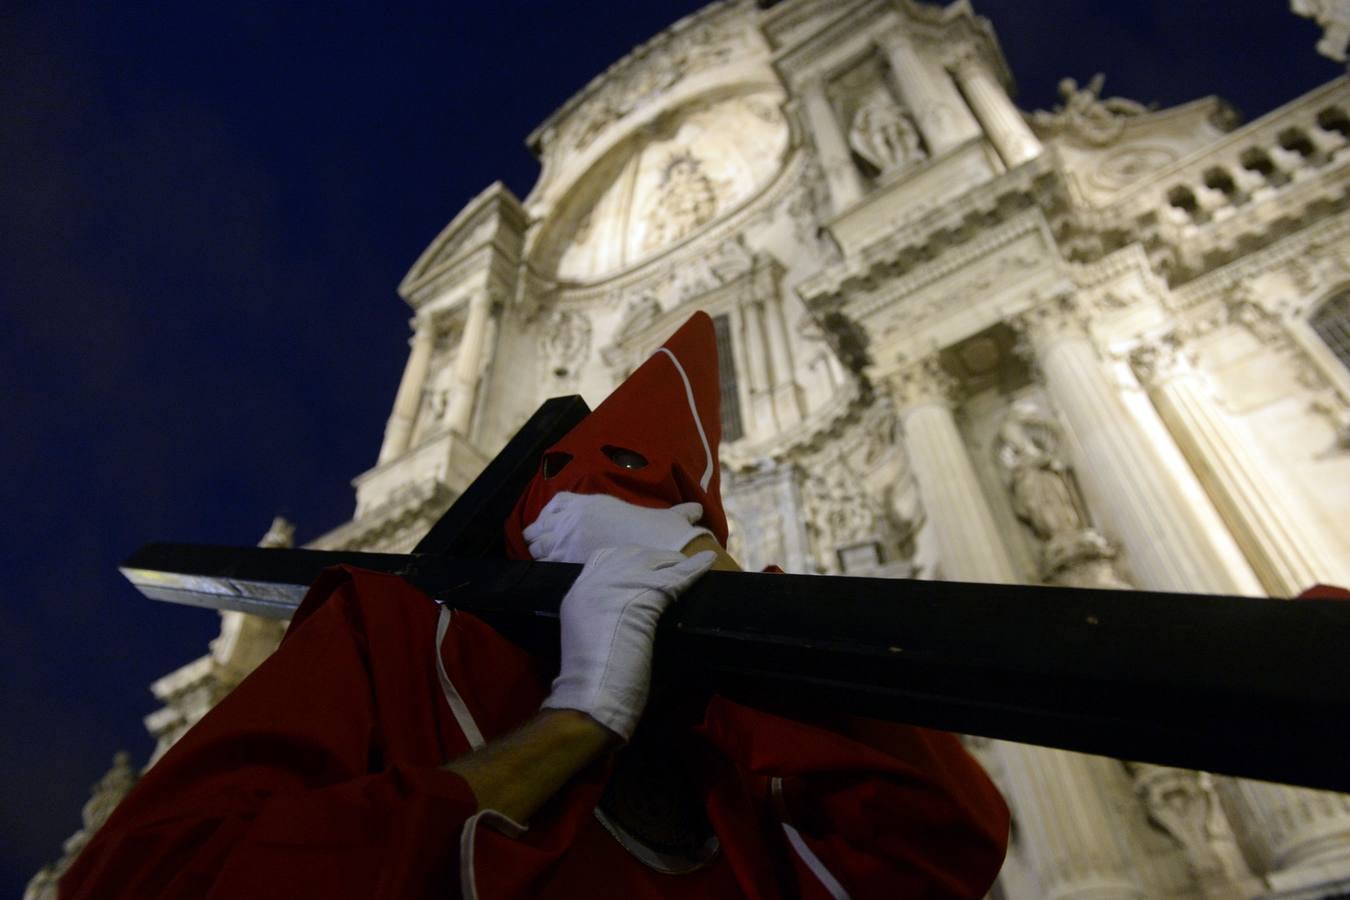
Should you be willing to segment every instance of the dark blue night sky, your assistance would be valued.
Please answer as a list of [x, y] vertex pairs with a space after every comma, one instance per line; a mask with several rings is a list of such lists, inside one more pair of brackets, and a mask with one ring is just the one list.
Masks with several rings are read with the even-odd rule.
[[[349, 480], [373, 464], [406, 354], [409, 312], [393, 289], [418, 254], [469, 198], [498, 178], [523, 198], [538, 171], [522, 140], [537, 123], [625, 52], [701, 3], [524, 2], [408, 4], [393, 12], [372, 4], [72, 4], [48, 1], [7, 6], [0, 16], [0, 407], [0, 505], [7, 523], [0, 549], [0, 723], [0, 895], [11, 897], [79, 824], [79, 808], [119, 747], [143, 763], [152, 745], [139, 720], [156, 707], [148, 683], [204, 653], [219, 624], [215, 614], [145, 601], [119, 577], [114, 566], [141, 543], [155, 539], [253, 545], [278, 512], [295, 520], [302, 543], [348, 519], [355, 503]], [[976, 10], [992, 18], [1028, 109], [1054, 105], [1058, 77], [1107, 73], [1106, 92], [1166, 106], [1219, 93], [1252, 118], [1343, 72], [1313, 51], [1320, 29], [1271, 0], [1118, 2], [976, 0]]]

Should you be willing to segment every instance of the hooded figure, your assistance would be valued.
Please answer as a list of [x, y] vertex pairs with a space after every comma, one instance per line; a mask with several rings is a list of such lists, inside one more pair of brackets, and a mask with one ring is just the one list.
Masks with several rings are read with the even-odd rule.
[[505, 526], [506, 555], [520, 560], [533, 558], [522, 535], [556, 496], [565, 492], [582, 495], [607, 495], [637, 506], [662, 509], [693, 501], [702, 505], [702, 524], [723, 547], [727, 541], [727, 524], [720, 494], [720, 467], [717, 456], [721, 433], [719, 372], [713, 321], [706, 313], [697, 312], [589, 415], [543, 455], [540, 470], [525, 490]]
[[[344, 566], [324, 571], [298, 609], [279, 648], [171, 748], [122, 802], [61, 880], [62, 897], [363, 898], [473, 897], [756, 898], [983, 898], [1002, 864], [1008, 835], [1008, 808], [987, 776], [952, 734], [869, 720], [793, 721], [713, 696], [670, 743], [686, 775], [679, 792], [714, 834], [692, 861], [633, 841], [621, 822], [604, 815], [602, 797], [620, 765], [612, 754], [586, 764], [521, 826], [481, 803], [454, 764], [517, 733], [558, 698], [558, 685], [538, 662], [473, 615], [441, 606], [397, 577]], [[627, 523], [648, 516], [675, 524], [662, 538], [665, 547], [685, 548], [689, 533], [727, 539], [718, 480], [718, 368], [711, 319], [699, 312], [602, 404], [550, 450], [505, 526], [511, 556], [544, 558], [568, 544], [573, 527], [647, 547]], [[567, 605], [598, 560], [618, 547], [604, 540], [563, 603], [563, 669], [567, 669]], [[617, 503], [619, 527], [601, 513]], [[640, 807], [647, 799], [639, 789], [627, 797]], [[577, 633], [596, 638], [583, 618]], [[585, 514], [556, 515], [562, 505]]]

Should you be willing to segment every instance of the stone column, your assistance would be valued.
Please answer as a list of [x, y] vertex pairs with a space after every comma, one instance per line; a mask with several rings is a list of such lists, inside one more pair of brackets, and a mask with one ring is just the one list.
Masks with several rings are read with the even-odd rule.
[[1136, 374], [1149, 391], [1150, 398], [1264, 586], [1273, 597], [1292, 597], [1319, 581], [1335, 582], [1344, 577], [1318, 534], [1304, 527], [1295, 512], [1288, 507], [1285, 496], [1266, 474], [1270, 468], [1248, 446], [1212, 398], [1207, 386], [1174, 335], [1136, 350], [1129, 358]]
[[383, 464], [404, 452], [407, 448], [420, 404], [423, 389], [436, 337], [436, 327], [429, 317], [417, 317], [409, 323], [414, 330], [410, 354], [396, 394], [393, 410], [387, 424], [384, 438], [378, 458], [378, 463]]
[[1225, 791], [1248, 844], [1258, 853], [1272, 888], [1283, 891], [1350, 879], [1350, 795], [1333, 793], [1270, 783], [1224, 778]]
[[1028, 336], [1051, 397], [1067, 422], [1074, 467], [1091, 510], [1100, 520], [1107, 537], [1124, 548], [1131, 580], [1143, 588], [1213, 594], [1247, 593], [1257, 586], [1251, 571], [1233, 571], [1213, 537], [1191, 508], [1191, 499], [1205, 496], [1198, 484], [1185, 485], [1180, 482], [1191, 473], [1170, 471], [1125, 406], [1095, 352], [1074, 299], [1063, 293], [1015, 320], [1014, 326]]
[[779, 298], [775, 289], [763, 302], [763, 315], [767, 322], [767, 336], [770, 360], [772, 365], [773, 403], [775, 415], [780, 428], [787, 428], [799, 422], [802, 415], [798, 386], [795, 381], [795, 373], [791, 359], [787, 331]]
[[952, 147], [979, 136], [980, 128], [944, 69], [922, 57], [909, 36], [901, 31], [894, 31], [884, 38], [886, 52], [897, 90], [914, 117], [933, 157]]
[[945, 578], [962, 581], [1016, 583], [1021, 580], [1010, 558], [955, 421], [950, 401], [955, 381], [940, 368], [936, 357], [930, 357], [907, 368], [889, 379], [905, 434], [904, 441], [926, 514], [935, 529]]
[[480, 379], [491, 309], [491, 298], [487, 290], [477, 290], [469, 298], [466, 319], [458, 349], [454, 372], [455, 386], [449, 405], [447, 419], [452, 430], [463, 436], [467, 436], [474, 408], [475, 397]]
[[971, 52], [961, 58], [956, 65], [955, 74], [977, 117], [1007, 166], [1012, 168], [1039, 155], [1043, 148], [1022, 116], [984, 62]]
[[[1093, 768], [1111, 764], [1106, 760], [1048, 748], [997, 741], [991, 744], [1003, 766], [1002, 784], [1046, 896], [1061, 900], [1142, 897], [1116, 836], [1122, 828], [1102, 797]], [[1016, 583], [1022, 580], [1006, 549], [953, 416], [951, 398], [955, 382], [940, 369], [935, 355], [910, 366], [888, 380], [903, 424], [905, 446], [927, 515], [936, 530], [945, 578], [962, 581]]]
[[773, 426], [770, 372], [766, 355], [761, 305], [753, 300], [742, 304], [739, 309], [742, 319], [744, 339], [742, 343], [748, 364], [750, 380], [750, 406], [748, 410], [751, 427], [747, 429], [759, 438], [765, 436]]
[[803, 107], [807, 126], [812, 135], [819, 162], [825, 175], [832, 203], [833, 212], [837, 213], [857, 201], [863, 195], [862, 182], [837, 116], [827, 96], [823, 79], [817, 78], [806, 83], [802, 90]]
[[1103, 794], [1101, 785], [1107, 782], [1106, 767], [1119, 765], [1117, 761], [1055, 749], [1001, 742], [995, 744], [1002, 763], [1005, 785], [1023, 846], [1029, 849], [1039, 884], [1038, 895], [1053, 900], [1124, 900], [1146, 896], [1133, 874], [1135, 868], [1121, 838], [1125, 828]]

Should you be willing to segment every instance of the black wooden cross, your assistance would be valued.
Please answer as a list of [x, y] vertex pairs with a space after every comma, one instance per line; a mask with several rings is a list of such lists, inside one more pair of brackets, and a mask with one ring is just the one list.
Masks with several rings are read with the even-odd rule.
[[[691, 686], [715, 689], [738, 701], [788, 714], [836, 710], [974, 735], [1325, 789], [1350, 791], [1350, 603], [890, 579], [710, 572], [669, 610], [658, 629], [657, 663]], [[154, 543], [139, 548], [120, 569], [143, 594], [156, 599], [286, 618], [321, 570], [340, 563], [399, 575], [431, 596], [481, 616], [526, 650], [557, 659], [557, 607], [580, 566], [504, 560], [501, 527], [545, 451], [589, 412], [579, 396], [547, 401], [408, 555]]]

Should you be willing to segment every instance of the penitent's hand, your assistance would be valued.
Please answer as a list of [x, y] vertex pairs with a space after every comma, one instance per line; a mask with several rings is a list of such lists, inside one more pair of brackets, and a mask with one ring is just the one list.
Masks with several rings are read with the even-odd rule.
[[562, 492], [553, 497], [536, 518], [522, 533], [532, 558], [542, 561], [584, 563], [601, 548], [632, 545], [678, 551], [700, 535], [711, 535], [708, 529], [696, 525], [704, 512], [698, 502], [687, 502], [668, 508], [651, 508], [638, 506], [605, 494], [581, 494]]
[[706, 551], [687, 557], [678, 552], [633, 546], [602, 548], [591, 557], [561, 604], [561, 668], [543, 708], [580, 710], [625, 740], [631, 737], [645, 706], [649, 688], [652, 647], [658, 619], [667, 606], [712, 565], [716, 554]]

